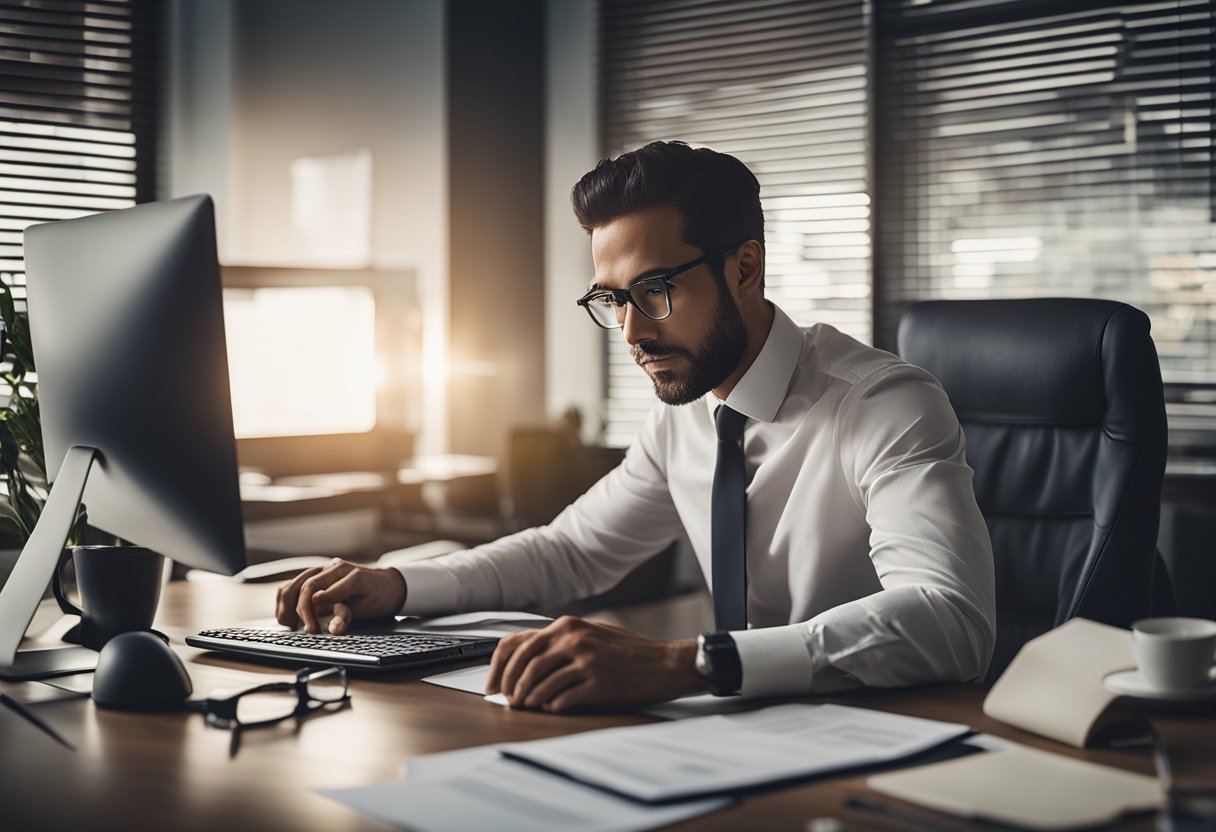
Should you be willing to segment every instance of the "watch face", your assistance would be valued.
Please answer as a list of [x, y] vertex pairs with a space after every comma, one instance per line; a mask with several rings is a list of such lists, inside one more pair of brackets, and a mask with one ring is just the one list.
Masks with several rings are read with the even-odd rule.
[[703, 633], [698, 639], [698, 651], [695, 663], [697, 671], [709, 684], [710, 692], [717, 696], [737, 695], [741, 684], [741, 671], [737, 649], [731, 634], [724, 633]]

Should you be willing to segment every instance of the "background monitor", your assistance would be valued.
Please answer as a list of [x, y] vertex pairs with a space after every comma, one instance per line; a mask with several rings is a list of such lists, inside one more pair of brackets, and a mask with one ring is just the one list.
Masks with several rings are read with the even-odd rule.
[[91, 525], [188, 566], [232, 575], [246, 564], [229, 385], [222, 298], [212, 202], [208, 196], [195, 196], [28, 228], [25, 237], [28, 302], [48, 474], [55, 479], [45, 510], [0, 596], [0, 666], [13, 666], [16, 647], [57, 563], [82, 489]]
[[377, 399], [388, 373], [377, 355], [376, 299], [370, 287], [335, 285], [243, 288], [224, 288], [224, 303], [235, 435], [237, 439], [367, 433], [377, 427]]

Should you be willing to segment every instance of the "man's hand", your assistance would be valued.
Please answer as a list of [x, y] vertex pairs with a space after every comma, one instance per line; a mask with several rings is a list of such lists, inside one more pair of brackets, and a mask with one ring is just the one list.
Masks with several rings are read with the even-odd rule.
[[400, 572], [392, 568], [368, 568], [334, 558], [328, 566], [307, 569], [277, 590], [276, 617], [280, 624], [293, 627], [302, 622], [308, 633], [321, 632], [320, 618], [332, 614], [328, 629], [332, 635], [345, 634], [354, 618], [372, 618], [394, 615], [402, 608], [406, 595], [405, 581]]
[[657, 641], [618, 627], [567, 616], [538, 631], [514, 633], [502, 639], [493, 654], [486, 686], [486, 693], [502, 692], [512, 706], [562, 713], [588, 706], [630, 706], [655, 703], [706, 690], [706, 684], [695, 669], [696, 643], [692, 640], [672, 642]]

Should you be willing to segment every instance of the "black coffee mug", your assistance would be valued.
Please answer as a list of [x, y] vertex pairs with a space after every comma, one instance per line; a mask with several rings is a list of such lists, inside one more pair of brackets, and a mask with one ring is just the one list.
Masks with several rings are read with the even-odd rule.
[[81, 622], [74, 634], [69, 633], [68, 639], [95, 650], [100, 650], [111, 638], [122, 633], [150, 629], [157, 609], [162, 585], [165, 558], [161, 555], [143, 547], [129, 546], [79, 546], [70, 549], [83, 610], [70, 602], [62, 592], [56, 592], [61, 607], [65, 612], [81, 615]]

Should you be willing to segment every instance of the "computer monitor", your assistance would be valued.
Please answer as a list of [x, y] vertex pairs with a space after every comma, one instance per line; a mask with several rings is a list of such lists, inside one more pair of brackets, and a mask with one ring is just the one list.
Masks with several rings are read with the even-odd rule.
[[28, 228], [24, 236], [28, 305], [47, 467], [54, 480], [44, 510], [0, 596], [0, 677], [28, 678], [95, 664], [96, 653], [72, 649], [18, 653], [17, 647], [52, 576], [82, 498], [91, 525], [189, 566], [232, 575], [246, 564], [213, 208], [209, 196], [200, 195]]

